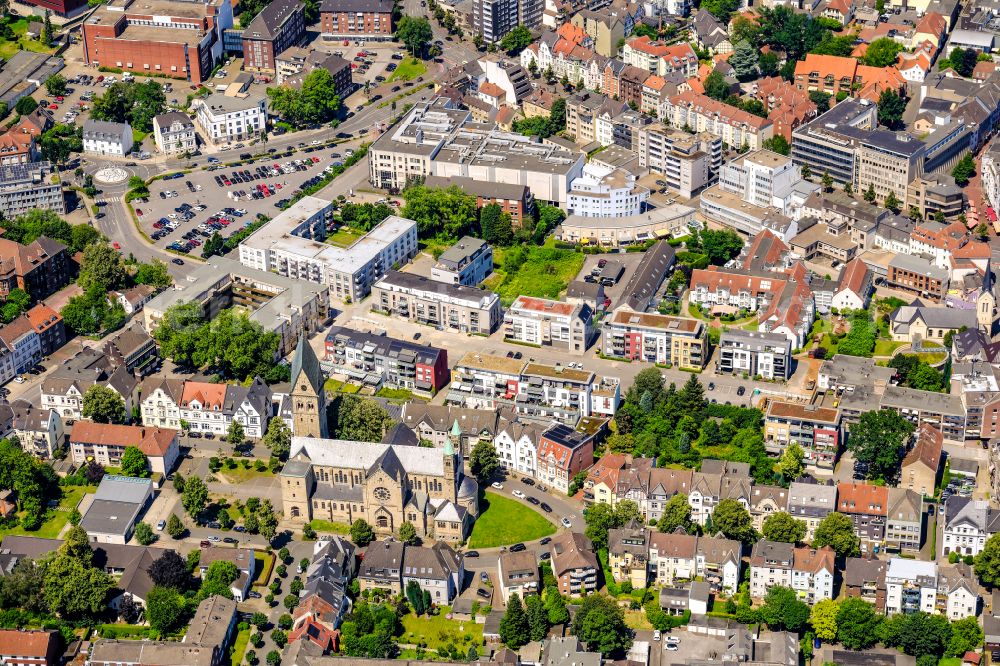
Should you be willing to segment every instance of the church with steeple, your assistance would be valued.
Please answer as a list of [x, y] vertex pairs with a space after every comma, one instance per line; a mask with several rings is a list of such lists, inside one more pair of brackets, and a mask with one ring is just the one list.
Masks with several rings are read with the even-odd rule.
[[[296, 430], [292, 442], [290, 456], [280, 475], [285, 518], [303, 523], [314, 518], [348, 524], [359, 518], [364, 519], [381, 535], [397, 533], [402, 522], [411, 522], [420, 536], [449, 541], [460, 541], [467, 537], [478, 514], [478, 485], [474, 478], [465, 476], [454, 433], [442, 449], [419, 447], [416, 442], [374, 443], [330, 439], [312, 434], [310, 418], [303, 418], [304, 431]], [[313, 408], [304, 401], [305, 409]], [[299, 404], [293, 398], [293, 408]]]
[[982, 287], [976, 301], [977, 319], [980, 330], [990, 337], [995, 334], [997, 325], [997, 307], [996, 284], [996, 276], [991, 268], [991, 263], [987, 261]]

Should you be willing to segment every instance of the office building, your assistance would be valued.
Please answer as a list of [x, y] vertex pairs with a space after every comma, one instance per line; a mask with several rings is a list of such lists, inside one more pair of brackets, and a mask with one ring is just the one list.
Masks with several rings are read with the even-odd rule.
[[431, 271], [431, 279], [448, 284], [461, 285], [472, 287], [482, 283], [493, 271], [493, 248], [484, 241], [470, 236], [465, 236], [439, 256]]
[[550, 346], [561, 349], [580, 355], [584, 354], [590, 343], [596, 335], [593, 319], [593, 313], [589, 306], [581, 304], [573, 304], [536, 297], [518, 296], [504, 315], [504, 336], [506, 340], [524, 343], [534, 346]]
[[553, 202], [565, 207], [573, 180], [583, 174], [585, 155], [577, 151], [571, 151], [552, 142], [540, 143], [537, 139], [499, 130], [493, 124], [474, 121], [470, 111], [456, 109], [448, 98], [436, 98], [430, 101], [417, 103], [405, 118], [374, 142], [369, 150], [370, 180], [374, 187], [400, 191], [413, 181], [431, 176], [472, 178], [481, 182], [525, 186], [529, 188], [536, 199]]
[[319, 283], [329, 288], [331, 296], [345, 300], [359, 301], [369, 294], [373, 284], [391, 270], [409, 262], [417, 253], [417, 226], [414, 221], [394, 216], [387, 218], [346, 249], [324, 243], [332, 210], [331, 202], [308, 195], [281, 213], [240, 244], [240, 263], [258, 270], [272, 272], [294, 279]]
[[466, 286], [446, 284], [413, 274], [391, 270], [372, 286], [372, 310], [441, 329], [488, 335], [500, 325], [502, 313], [499, 297], [495, 293]]
[[717, 373], [741, 374], [751, 377], [759, 376], [767, 380], [787, 380], [791, 374], [791, 341], [779, 334], [734, 329], [722, 332], [719, 344], [720, 358], [716, 369]]
[[446, 385], [450, 376], [446, 350], [410, 342], [334, 326], [327, 334], [325, 341], [326, 360], [334, 366], [333, 371], [377, 389], [382, 386], [409, 390], [417, 394], [431, 396]]
[[635, 312], [625, 308], [617, 309], [605, 326], [603, 341], [603, 354], [609, 357], [633, 360], [639, 360], [686, 369], [701, 370], [707, 361], [707, 330], [704, 324], [698, 320], [648, 313]]
[[393, 5], [392, 0], [324, 0], [320, 6], [320, 19], [321, 35], [324, 41], [357, 40], [387, 41], [392, 39], [393, 33], [392, 15]]
[[950, 276], [950, 270], [939, 267], [919, 256], [913, 256], [906, 254], [896, 254], [890, 261], [887, 268], [887, 284], [892, 287], [917, 294], [922, 297], [942, 302], [947, 294]]
[[244, 66], [245, 70], [272, 74], [276, 73], [276, 59], [285, 50], [300, 43], [305, 35], [304, 4], [299, 0], [275, 0], [265, 6], [242, 31]]
[[648, 188], [636, 184], [636, 176], [624, 170], [603, 166], [592, 162], [583, 166], [583, 173], [571, 182], [567, 205], [567, 213], [578, 216], [613, 218], [635, 216], [643, 212], [650, 193]]
[[216, 145], [255, 139], [265, 132], [267, 119], [266, 98], [254, 95], [237, 97], [214, 93], [206, 97], [195, 99], [192, 103], [192, 109], [196, 114], [196, 121], [204, 137], [211, 143]]
[[689, 200], [708, 183], [711, 177], [717, 174], [722, 164], [722, 139], [708, 133], [693, 135], [658, 124], [641, 127], [637, 133], [637, 152], [640, 166], [660, 175], [666, 184], [666, 188]]
[[233, 10], [230, 2], [222, 0], [152, 0], [140, 2], [136, 0], [115, 0], [100, 6], [82, 24], [83, 55], [87, 65], [111, 67], [143, 74], [154, 74], [198, 83], [209, 77], [215, 62], [223, 55], [223, 31], [233, 27]]

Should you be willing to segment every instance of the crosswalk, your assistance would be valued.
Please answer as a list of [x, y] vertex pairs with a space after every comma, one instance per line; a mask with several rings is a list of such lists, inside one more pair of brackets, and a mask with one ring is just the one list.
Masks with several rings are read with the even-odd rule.
[[124, 200], [124, 196], [121, 195], [116, 197], [102, 197], [95, 200], [95, 203], [98, 205], [115, 203], [119, 203]]

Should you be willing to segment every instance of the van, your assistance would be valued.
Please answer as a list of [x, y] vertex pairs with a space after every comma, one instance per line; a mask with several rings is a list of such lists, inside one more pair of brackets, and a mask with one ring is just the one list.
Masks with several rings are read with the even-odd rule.
[[211, 547], [211, 542], [207, 540], [201, 540], [199, 544], [201, 548], [207, 548]]

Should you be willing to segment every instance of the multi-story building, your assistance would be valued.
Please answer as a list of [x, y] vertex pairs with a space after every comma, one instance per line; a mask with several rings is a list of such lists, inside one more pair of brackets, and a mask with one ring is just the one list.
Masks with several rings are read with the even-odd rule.
[[133, 143], [132, 128], [126, 123], [118, 123], [91, 119], [84, 123], [82, 135], [84, 153], [94, 155], [123, 157], [131, 151]]
[[36, 209], [50, 210], [63, 215], [67, 212], [61, 183], [57, 180], [54, 170], [49, 162], [5, 164], [0, 167], [0, 213], [9, 218], [15, 217]]
[[102, 350], [116, 367], [124, 367], [127, 372], [141, 375], [144, 367], [157, 358], [158, 352], [154, 338], [143, 329], [140, 322], [135, 321], [127, 327], [119, 331], [103, 344]]
[[446, 350], [337, 326], [333, 326], [327, 334], [325, 343], [326, 360], [334, 366], [334, 371], [369, 385], [379, 385], [410, 390], [420, 395], [431, 396], [447, 385], [449, 374]]
[[503, 468], [534, 479], [537, 475], [537, 455], [539, 443], [545, 426], [528, 420], [502, 418], [500, 422], [493, 442], [500, 464]]
[[565, 530], [553, 537], [549, 547], [553, 574], [556, 578], [560, 594], [570, 597], [578, 597], [593, 593], [597, 588], [597, 574], [600, 566], [590, 540], [582, 533]]
[[435, 281], [415, 274], [390, 270], [372, 286], [372, 310], [434, 327], [438, 329], [489, 335], [500, 325], [502, 312], [499, 298], [495, 293], [461, 285], [453, 285]]
[[152, 427], [106, 424], [102, 424], [81, 420], [74, 424], [69, 435], [69, 450], [74, 462], [81, 466], [92, 459], [106, 466], [119, 466], [125, 449], [131, 447], [139, 449], [147, 458], [151, 472], [167, 475], [173, 470], [179, 458], [179, 431]]
[[890, 616], [899, 613], [911, 614], [916, 612], [935, 613], [938, 590], [938, 570], [937, 563], [893, 557], [889, 560], [886, 572], [886, 614]]
[[645, 70], [655, 75], [664, 76], [672, 72], [680, 72], [685, 78], [695, 76], [698, 68], [697, 56], [690, 44], [684, 42], [672, 45], [668, 45], [662, 42], [653, 40], [646, 35], [628, 40], [624, 45], [622, 51], [622, 59], [625, 63]]
[[67, 284], [74, 276], [74, 268], [67, 247], [60, 242], [44, 236], [40, 236], [29, 244], [25, 245], [6, 239], [0, 239], [0, 297], [6, 297], [14, 288], [26, 291], [33, 300], [40, 301], [47, 298]]
[[760, 150], [765, 141], [773, 136], [773, 126], [772, 122], [690, 90], [668, 98], [663, 107], [663, 121], [678, 129], [688, 128], [695, 133], [706, 132], [730, 146], [746, 147], [752, 150]]
[[939, 557], [943, 558], [953, 552], [963, 556], [976, 556], [982, 551], [988, 538], [1000, 530], [1000, 512], [990, 506], [988, 501], [952, 496], [944, 504], [945, 511]]
[[692, 510], [691, 519], [699, 525], [706, 525], [719, 502], [725, 499], [736, 500], [749, 510], [753, 480], [750, 474], [750, 464], [712, 459], [705, 459], [700, 470], [692, 475], [691, 490], [688, 495], [688, 502]]
[[589, 306], [579, 303], [573, 304], [542, 298], [519, 296], [504, 315], [504, 336], [506, 340], [538, 346], [550, 346], [561, 349], [580, 355], [584, 354], [596, 334], [593, 322], [593, 313]]
[[886, 590], [886, 570], [888, 565], [886, 561], [877, 559], [873, 556], [867, 557], [847, 557], [843, 577], [843, 586], [847, 597], [860, 598], [873, 606], [878, 614], [885, 614]]
[[886, 520], [888, 513], [888, 488], [865, 483], [844, 482], [837, 484], [837, 512], [847, 515], [854, 524], [856, 533], [861, 539], [863, 548], [872, 545], [880, 545], [885, 539]]
[[24, 400], [15, 400], [10, 405], [11, 413], [10, 432], [8, 436], [19, 442], [25, 452], [43, 459], [49, 459], [53, 457], [54, 452], [65, 444], [64, 421], [55, 410], [38, 408]]
[[188, 152], [192, 152], [197, 149], [197, 136], [194, 124], [187, 114], [176, 111], [171, 111], [153, 117], [153, 129], [155, 142], [158, 149], [162, 154], [169, 155]]
[[538, 27], [542, 21], [542, 15], [546, 3], [542, 0], [474, 0], [472, 7], [471, 26], [473, 31], [481, 35], [486, 43], [494, 43], [499, 41], [511, 30], [519, 25], [523, 25], [531, 29]]
[[370, 181], [374, 187], [400, 191], [411, 182], [431, 176], [472, 178], [481, 182], [528, 186], [535, 198], [565, 206], [572, 181], [582, 174], [585, 157], [582, 152], [571, 151], [553, 142], [541, 144], [529, 137], [499, 130], [492, 124], [474, 121], [470, 111], [456, 109], [449, 99], [441, 97], [416, 104], [406, 117], [372, 144], [369, 150]]
[[357, 88], [353, 82], [351, 62], [335, 54], [319, 50], [306, 50], [299, 47], [290, 47], [276, 58], [277, 73], [279, 84], [301, 89], [303, 83], [306, 77], [314, 71], [321, 69], [326, 70], [333, 79], [333, 94], [341, 99], [345, 99]]
[[392, 39], [393, 33], [392, 13], [393, 5], [392, 0], [324, 0], [320, 6], [320, 19], [321, 35], [324, 41], [356, 40], [387, 41]]
[[526, 551], [520, 552], [507, 552], [501, 553], [498, 559], [498, 574], [500, 591], [503, 600], [507, 604], [512, 594], [517, 594], [523, 598], [530, 594], [538, 594], [541, 586], [538, 563], [534, 553]]
[[285, 518], [302, 523], [315, 518], [351, 523], [358, 518], [366, 520], [381, 535], [397, 531], [403, 522], [411, 522], [419, 535], [440, 540], [461, 541], [466, 537], [478, 512], [478, 486], [474, 479], [464, 475], [460, 458], [451, 442], [441, 449], [294, 436], [292, 440], [291, 456], [280, 474]]
[[[96, 384], [110, 388], [120, 396], [125, 404], [127, 413], [131, 413], [134, 392], [138, 384], [136, 378], [123, 367], [115, 367], [107, 356], [97, 349], [85, 349], [55, 369], [43, 379], [41, 387], [41, 408], [56, 410], [60, 416], [67, 420], [71, 419], [78, 420], [82, 418], [83, 396], [88, 388]], [[6, 362], [13, 354], [0, 355], [0, 362], [5, 364], [0, 372], [7, 372]], [[12, 364], [9, 373], [14, 372]]]
[[237, 97], [214, 93], [209, 96], [195, 99], [192, 103], [192, 110], [196, 115], [196, 121], [204, 137], [211, 143], [216, 145], [255, 139], [266, 131], [267, 105], [265, 97], [254, 95]]
[[275, 0], [265, 6], [242, 31], [244, 66], [245, 70], [267, 73], [276, 73], [276, 59], [285, 50], [298, 44], [305, 34], [304, 5], [300, 0]]
[[207, 78], [213, 70], [213, 63], [223, 55], [223, 32], [233, 27], [233, 10], [231, 3], [220, 0], [202, 0], [195, 2], [184, 0], [156, 0], [155, 4], [143, 3], [132, 0], [115, 0], [101, 6], [84, 21], [82, 27], [83, 54], [87, 65], [117, 68], [143, 74], [179, 78], [198, 83]]
[[181, 420], [187, 421], [189, 431], [219, 435], [226, 434], [233, 421], [241, 423], [248, 438], [258, 439], [264, 436], [271, 413], [271, 392], [258, 377], [248, 387], [192, 381], [185, 382], [178, 406]]
[[689, 200], [710, 182], [711, 177], [717, 174], [722, 165], [722, 138], [708, 133], [695, 135], [657, 123], [638, 128], [635, 150], [638, 156], [640, 166], [658, 174], [666, 184], [666, 188]]
[[184, 380], [163, 376], [150, 376], [143, 380], [139, 389], [141, 401], [140, 406], [141, 422], [147, 427], [181, 429], [181, 422], [180, 405], [184, 389]]
[[752, 597], [763, 598], [772, 587], [778, 586], [792, 588], [800, 599], [811, 605], [822, 599], [833, 599], [833, 586], [835, 571], [835, 552], [828, 546], [818, 549], [803, 547], [797, 548], [792, 544], [769, 541], [765, 539], [757, 542], [754, 546], [750, 560], [750, 593]]
[[13, 666], [57, 666], [60, 662], [60, 641], [58, 632], [53, 630], [35, 630], [1, 629], [0, 634], [0, 662]]
[[803, 449], [805, 465], [816, 469], [832, 470], [835, 465], [841, 438], [841, 418], [838, 409], [826, 407], [779, 400], [770, 400], [765, 418], [765, 445], [769, 453], [780, 456], [789, 444], [795, 443]]
[[816, 483], [810, 483], [794, 481], [789, 485], [788, 511], [795, 519], [803, 521], [807, 528], [806, 541], [811, 541], [816, 528], [823, 519], [832, 512], [836, 511], [837, 497], [837, 487], [833, 485], [823, 485]]
[[965, 441], [966, 421], [966, 409], [960, 396], [919, 390], [895, 385], [891, 385], [886, 387], [881, 399], [881, 408], [894, 410], [915, 424], [927, 423], [936, 427], [941, 431], [945, 442], [960, 443]]
[[626, 112], [629, 108], [627, 104], [621, 101], [617, 101], [608, 96], [587, 90], [583, 90], [569, 96], [566, 101], [566, 132], [574, 138], [579, 145], [586, 145], [599, 139], [598, 120], [602, 118], [609, 119]]
[[408, 263], [418, 252], [416, 222], [396, 216], [388, 217], [346, 249], [320, 242], [325, 239], [332, 210], [331, 202], [308, 195], [280, 214], [240, 244], [240, 263], [253, 269], [272, 272], [298, 280], [305, 280], [327, 286], [332, 296], [343, 300], [359, 301], [370, 293], [375, 282], [392, 270]]
[[484, 281], [493, 272], [493, 251], [491, 246], [484, 241], [470, 236], [465, 236], [439, 256], [431, 271], [431, 279], [449, 284], [473, 287]]
[[635, 312], [626, 308], [618, 308], [605, 325], [603, 354], [609, 357], [648, 361], [654, 363], [699, 370], [704, 367], [708, 355], [707, 330], [703, 323], [698, 320], [649, 313]]
[[759, 376], [768, 380], [787, 380], [791, 373], [791, 342], [785, 335], [740, 330], [723, 331], [719, 344], [720, 352], [719, 361], [716, 367], [716, 372], [734, 374], [739, 373], [753, 377]]
[[459, 176], [445, 178], [438, 176], [427, 176], [423, 183], [430, 188], [445, 188], [453, 186], [458, 187], [463, 193], [476, 197], [478, 209], [493, 203], [500, 206], [502, 212], [510, 215], [512, 227], [516, 230], [522, 227], [524, 222], [534, 211], [534, 200], [530, 190], [526, 185], [486, 182]]
[[944, 439], [940, 429], [922, 422], [916, 429], [913, 444], [902, 461], [899, 486], [916, 492], [923, 496], [930, 497], [934, 495], [937, 485], [941, 464], [943, 444]]
[[664, 586], [683, 585], [700, 577], [714, 589], [734, 593], [741, 579], [742, 545], [739, 541], [696, 536], [676, 532], [670, 533], [650, 532], [649, 537], [649, 554], [648, 558], [650, 575], [657, 585]]
[[892, 287], [917, 294], [921, 297], [931, 299], [938, 302], [943, 301], [947, 293], [950, 279], [950, 271], [920, 257], [906, 254], [897, 254], [891, 258], [887, 268], [887, 284]]
[[615, 582], [621, 583], [628, 582], [636, 589], [646, 588], [648, 581], [649, 559], [648, 561], [650, 531], [642, 526], [637, 520], [623, 528], [611, 529], [608, 533], [608, 547], [609, 567]]
[[903, 552], [914, 553], [919, 551], [922, 544], [923, 530], [923, 505], [921, 495], [909, 489], [903, 488], [890, 488], [888, 495], [888, 510], [886, 524], [885, 549], [891, 552]]
[[455, 552], [449, 544], [439, 541], [429, 547], [409, 545], [405, 547], [403, 557], [401, 587], [405, 591], [410, 581], [415, 581], [421, 589], [430, 595], [432, 603], [442, 605], [450, 603], [462, 590], [464, 579], [464, 558]]
[[482, 441], [493, 441], [500, 429], [498, 413], [492, 410], [469, 409], [450, 405], [432, 405], [418, 401], [411, 401], [403, 405], [400, 422], [415, 433], [418, 439], [429, 442], [436, 448], [443, 448], [448, 441], [454, 442], [457, 436], [458, 441], [455, 445], [461, 455], [468, 456], [475, 445]]
[[31, 322], [26, 315], [22, 315], [0, 328], [0, 340], [4, 366], [3, 379], [7, 381], [13, 379], [13, 375], [27, 372], [35, 366], [42, 359], [41, 346], [41, 338], [35, 331]]
[[593, 462], [594, 438], [592, 434], [580, 432], [564, 424], [558, 423], [552, 425], [543, 432], [538, 445], [536, 478], [552, 488], [564, 493], [568, 491], [569, 485], [574, 475], [590, 466]]
[[648, 188], [636, 184], [636, 176], [627, 171], [591, 162], [583, 166], [583, 173], [571, 181], [566, 208], [570, 215], [586, 217], [611, 218], [629, 217], [641, 214], [644, 210], [650, 193]]

